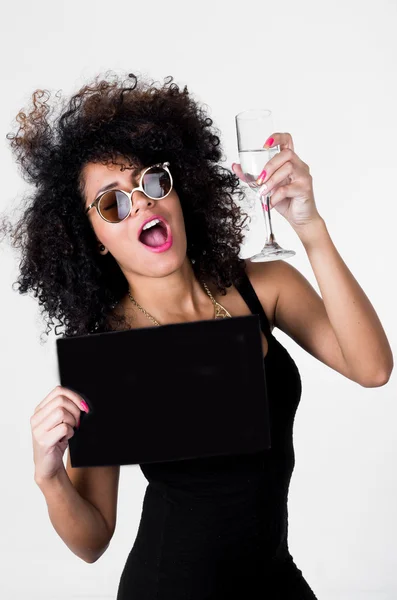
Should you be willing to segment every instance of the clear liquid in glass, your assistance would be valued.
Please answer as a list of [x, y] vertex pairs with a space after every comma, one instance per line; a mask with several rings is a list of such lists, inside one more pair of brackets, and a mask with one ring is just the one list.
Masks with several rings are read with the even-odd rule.
[[274, 147], [269, 149], [248, 150], [239, 152], [239, 157], [242, 170], [247, 179], [247, 184], [253, 189], [257, 189], [261, 187], [256, 182], [266, 163], [278, 153], [278, 147]]

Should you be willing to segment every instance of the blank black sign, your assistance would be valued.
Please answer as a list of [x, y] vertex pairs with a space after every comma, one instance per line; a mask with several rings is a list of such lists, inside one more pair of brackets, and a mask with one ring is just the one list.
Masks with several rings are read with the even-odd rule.
[[270, 448], [270, 434], [266, 385], [259, 318], [256, 314], [219, 320], [198, 321], [61, 338], [56, 340], [60, 381], [61, 385], [76, 392], [86, 400], [90, 410], [88, 414], [82, 411], [80, 426], [69, 441], [71, 467], [103, 466], [133, 464], [179, 460], [189, 458], [254, 452]]

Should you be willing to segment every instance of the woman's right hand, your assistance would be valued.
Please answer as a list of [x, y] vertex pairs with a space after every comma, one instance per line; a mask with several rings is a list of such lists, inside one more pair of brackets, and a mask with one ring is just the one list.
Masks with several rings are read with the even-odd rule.
[[35, 470], [35, 480], [39, 482], [53, 478], [59, 470], [64, 469], [63, 456], [69, 440], [74, 434], [74, 428], [79, 425], [81, 409], [88, 411], [88, 407], [85, 402], [86, 408], [81, 405], [83, 398], [68, 388], [57, 385], [37, 406], [30, 420], [32, 433]]

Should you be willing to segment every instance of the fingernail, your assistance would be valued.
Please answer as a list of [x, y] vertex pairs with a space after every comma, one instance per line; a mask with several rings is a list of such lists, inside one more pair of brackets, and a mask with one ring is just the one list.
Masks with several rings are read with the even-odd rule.
[[89, 412], [89, 408], [86, 402], [85, 401], [81, 401], [81, 405], [82, 407], [85, 411], [87, 413]]
[[268, 207], [266, 203], [265, 203], [264, 207], [266, 211], [267, 213], [268, 211]]
[[270, 146], [269, 147], [273, 144], [274, 140], [275, 139], [271, 137], [265, 142], [264, 147], [266, 146]]
[[257, 179], [257, 183], [260, 185], [263, 179], [264, 180], [266, 176], [266, 171], [264, 168], [263, 171], [262, 171]]

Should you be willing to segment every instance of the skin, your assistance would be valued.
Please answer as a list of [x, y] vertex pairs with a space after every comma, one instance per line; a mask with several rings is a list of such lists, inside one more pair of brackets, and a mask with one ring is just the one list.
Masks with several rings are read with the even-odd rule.
[[[187, 240], [182, 210], [175, 187], [165, 199], [151, 200], [141, 191], [135, 191], [132, 197], [132, 207], [130, 215], [122, 222], [118, 224], [108, 223], [102, 219], [94, 207], [87, 213], [99, 244], [102, 243], [105, 247], [101, 254], [111, 252], [127, 280], [134, 298], [143, 307], [161, 324], [200, 320], [213, 318], [214, 311], [212, 302], [196, 277], [187, 254]], [[131, 170], [121, 171], [120, 166], [89, 163], [83, 168], [82, 174], [85, 184], [85, 198], [84, 203], [86, 207], [98, 196], [98, 190], [107, 183], [118, 180], [118, 188], [129, 192], [139, 184], [139, 174], [132, 179]], [[158, 214], [165, 217], [170, 225], [173, 237], [173, 245], [164, 253], [154, 253], [146, 249], [138, 240], [138, 233], [141, 223], [153, 214]], [[277, 298], [276, 281], [269, 275], [269, 281], [264, 281], [263, 267], [260, 274], [261, 284], [257, 281], [259, 274], [252, 263], [247, 262], [247, 272], [261, 300], [261, 289], [265, 284], [267, 292], [263, 305], [272, 329]], [[252, 314], [234, 285], [227, 289], [227, 294], [223, 297], [210, 282], [206, 282], [215, 299], [223, 305], [233, 317]], [[117, 311], [125, 311], [131, 327], [142, 327], [155, 326], [142, 312], [137, 309], [127, 295], [120, 301]], [[262, 333], [262, 345], [265, 356], [268, 348], [266, 337]]]

